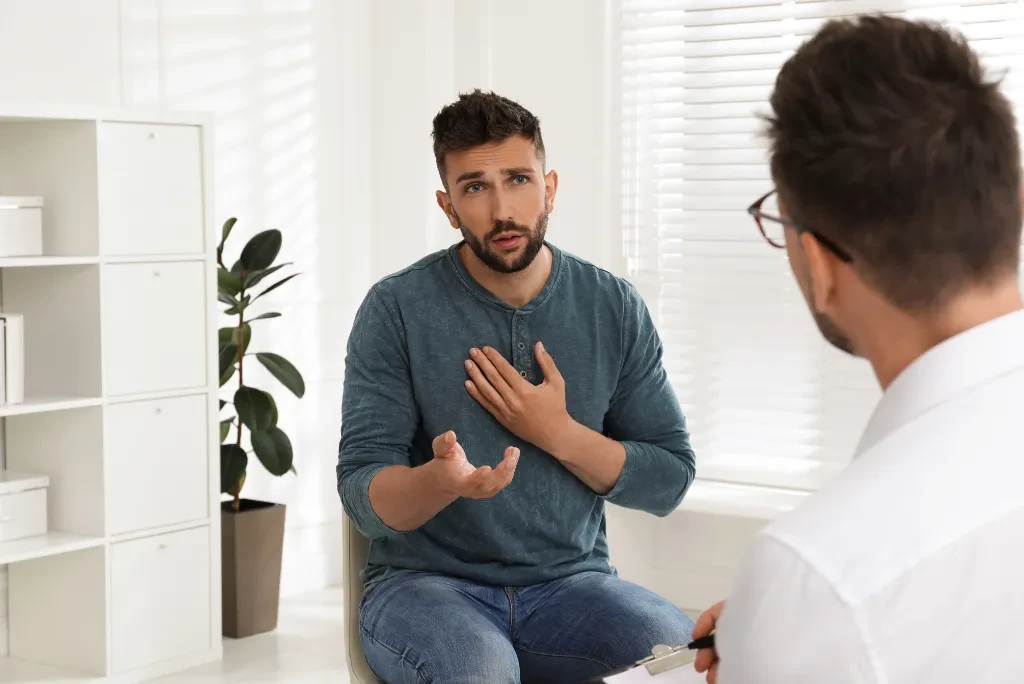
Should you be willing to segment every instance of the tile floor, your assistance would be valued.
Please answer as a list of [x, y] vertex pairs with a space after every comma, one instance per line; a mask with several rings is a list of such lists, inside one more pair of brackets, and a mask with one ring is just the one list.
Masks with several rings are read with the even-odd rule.
[[290, 684], [348, 684], [349, 679], [345, 662], [345, 651], [342, 632], [342, 589], [338, 587], [283, 599], [280, 608], [278, 629], [270, 633], [239, 640], [224, 639], [224, 660], [156, 680], [160, 684], [256, 684], [285, 681]]

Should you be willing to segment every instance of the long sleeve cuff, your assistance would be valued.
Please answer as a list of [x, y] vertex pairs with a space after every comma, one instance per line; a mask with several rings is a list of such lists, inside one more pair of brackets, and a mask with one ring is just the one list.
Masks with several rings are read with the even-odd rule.
[[613, 489], [604, 496], [605, 501], [627, 508], [643, 510], [664, 517], [677, 508], [693, 480], [694, 473], [681, 459], [662, 448], [647, 444], [630, 441], [622, 441], [626, 455], [622, 471]]
[[396, 536], [402, 533], [387, 525], [375, 512], [370, 502], [369, 489], [372, 479], [382, 470], [390, 466], [387, 464], [372, 464], [360, 468], [354, 472], [348, 474], [343, 478], [339, 487], [339, 494], [346, 513], [360, 532], [368, 538], [376, 538]]

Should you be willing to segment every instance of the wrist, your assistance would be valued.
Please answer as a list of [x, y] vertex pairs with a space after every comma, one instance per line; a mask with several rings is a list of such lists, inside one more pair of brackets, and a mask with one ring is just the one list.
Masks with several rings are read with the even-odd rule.
[[581, 432], [587, 429], [566, 413], [562, 422], [552, 430], [550, 439], [544, 448], [552, 457], [561, 462], [565, 462], [571, 460], [574, 445], [579, 443]]
[[458, 493], [453, 491], [451, 483], [447, 483], [441, 472], [442, 465], [441, 460], [436, 457], [414, 469], [420, 471], [421, 477], [420, 484], [422, 492], [432, 497], [453, 501], [459, 497]]

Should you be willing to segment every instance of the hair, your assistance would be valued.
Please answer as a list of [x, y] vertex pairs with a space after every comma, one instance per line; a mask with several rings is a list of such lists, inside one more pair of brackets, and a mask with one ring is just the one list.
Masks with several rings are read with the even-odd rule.
[[496, 94], [476, 89], [469, 93], [459, 95], [458, 100], [445, 106], [434, 118], [432, 135], [435, 160], [442, 182], [447, 186], [445, 161], [447, 154], [465, 150], [489, 143], [501, 142], [518, 135], [526, 138], [532, 142], [542, 163], [545, 159], [545, 151], [538, 117], [516, 102]]
[[798, 227], [822, 234], [850, 252], [856, 267], [868, 283], [899, 308], [916, 312], [933, 311], [970, 287], [991, 285], [1017, 272], [1022, 222], [1020, 153], [1015, 117], [997, 82], [986, 81], [979, 60], [962, 37], [933, 24], [882, 16], [830, 21], [789, 59], [778, 74], [771, 100], [772, 114], [766, 117], [771, 143], [771, 171], [780, 196]]

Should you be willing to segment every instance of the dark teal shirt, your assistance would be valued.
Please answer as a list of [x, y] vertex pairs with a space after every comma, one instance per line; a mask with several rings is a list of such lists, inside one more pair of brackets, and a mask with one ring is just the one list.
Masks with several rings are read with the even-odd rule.
[[[378, 282], [367, 294], [354, 320], [347, 350], [337, 481], [343, 507], [361, 532], [372, 539], [367, 568], [362, 576], [367, 583], [403, 570], [431, 571], [501, 586], [529, 585], [588, 570], [611, 572], [605, 528], [605, 502], [665, 516], [678, 506], [694, 477], [695, 465], [685, 421], [662, 364], [662, 345], [644, 301], [628, 282], [552, 246], [553, 262], [550, 278], [538, 296], [524, 307], [510, 307], [469, 276], [454, 245]], [[544, 380], [533, 350], [541, 340], [565, 379], [567, 410], [576, 421], [625, 444], [626, 462], [615, 488], [605, 496], [598, 495], [551, 456], [507, 431], [466, 392], [464, 363], [471, 347], [492, 346], [534, 384]], [[383, 468], [394, 465], [417, 466], [432, 459], [432, 438], [453, 429], [473, 466], [498, 465], [508, 445], [520, 447], [521, 454], [513, 482], [491, 499], [458, 499], [419, 529], [400, 534], [383, 523], [369, 504], [369, 481]]]

